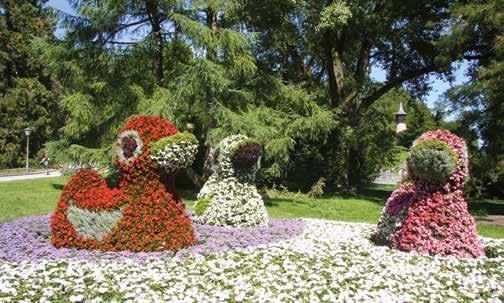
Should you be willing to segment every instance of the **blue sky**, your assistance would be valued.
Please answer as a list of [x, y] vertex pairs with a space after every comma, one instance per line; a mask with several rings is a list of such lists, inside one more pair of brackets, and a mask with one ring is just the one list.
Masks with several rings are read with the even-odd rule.
[[[438, 79], [432, 75], [430, 78], [432, 89], [429, 94], [425, 97], [425, 101], [430, 108], [433, 108], [435, 102], [439, 100], [442, 96], [451, 86], [463, 83], [469, 80], [465, 74], [467, 67], [467, 62], [456, 63], [458, 67], [456, 71], [453, 83], [451, 84], [447, 81], [442, 79]], [[75, 12], [69, 4], [67, 0], [49, 0], [47, 4], [54, 8], [67, 13], [73, 14]], [[385, 79], [385, 72], [378, 67], [374, 66], [371, 71], [371, 78], [377, 81], [383, 82]], [[59, 36], [63, 34], [62, 30], [57, 30], [57, 35]]]

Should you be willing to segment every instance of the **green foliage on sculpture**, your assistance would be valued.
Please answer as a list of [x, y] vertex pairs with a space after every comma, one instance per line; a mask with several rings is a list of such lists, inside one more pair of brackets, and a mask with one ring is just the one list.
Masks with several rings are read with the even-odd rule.
[[166, 137], [154, 143], [151, 147], [151, 158], [157, 162], [162, 167], [169, 172], [173, 172], [179, 169], [188, 167], [193, 163], [198, 147], [198, 141], [194, 135], [190, 133], [178, 133], [170, 137]]
[[445, 180], [455, 171], [458, 158], [454, 152], [449, 147], [446, 143], [438, 140], [426, 140], [420, 142], [413, 147], [407, 162], [411, 174], [418, 178], [435, 182], [439, 182]]
[[68, 219], [78, 234], [86, 238], [101, 241], [112, 229], [122, 217], [122, 211], [120, 208], [107, 211], [92, 211], [77, 207], [73, 205], [69, 205], [67, 215]]
[[[215, 163], [214, 172], [197, 195], [200, 200], [207, 199], [211, 202], [203, 210], [204, 204], [197, 203], [195, 222], [202, 224], [221, 226], [267, 226], [268, 218], [264, 203], [254, 183], [256, 172], [258, 168], [261, 148], [257, 142], [242, 135], [234, 135], [223, 139], [214, 152]], [[202, 213], [198, 213], [202, 208]]]
[[195, 204], [194, 209], [196, 216], [198, 216], [202, 215], [209, 205], [211, 201], [210, 199], [198, 199]]

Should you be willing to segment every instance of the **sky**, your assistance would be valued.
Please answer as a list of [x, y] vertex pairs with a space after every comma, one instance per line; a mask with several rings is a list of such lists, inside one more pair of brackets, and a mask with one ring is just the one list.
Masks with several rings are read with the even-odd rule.
[[[467, 62], [460, 62], [453, 65], [458, 67], [454, 75], [454, 80], [451, 84], [447, 81], [443, 79], [438, 79], [434, 76], [430, 76], [429, 80], [432, 87], [431, 90], [424, 100], [428, 106], [432, 109], [437, 101], [441, 99], [444, 93], [453, 85], [458, 85], [468, 81], [468, 77], [465, 75], [467, 68]], [[58, 10], [71, 14], [75, 14], [75, 12], [68, 2], [68, 0], [49, 0], [48, 5]], [[376, 81], [383, 82], [386, 76], [384, 70], [377, 66], [373, 66], [371, 69], [371, 78]], [[64, 35], [64, 31], [60, 28], [56, 32], [57, 37], [61, 37]]]

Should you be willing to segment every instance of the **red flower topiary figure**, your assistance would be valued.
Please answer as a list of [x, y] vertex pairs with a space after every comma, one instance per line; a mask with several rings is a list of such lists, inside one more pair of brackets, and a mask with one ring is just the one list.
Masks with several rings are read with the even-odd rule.
[[142, 251], [146, 252], [178, 249], [195, 244], [195, 239], [192, 224], [174, 186], [174, 179], [178, 169], [191, 164], [197, 149], [197, 142], [193, 135], [186, 133], [179, 133], [174, 125], [161, 118], [152, 116], [142, 116], [130, 119], [119, 132], [116, 148], [117, 154], [116, 161], [120, 175], [119, 188], [109, 188], [103, 178], [94, 170], [80, 170], [65, 187], [51, 219], [52, 241], [56, 247], [72, 247], [89, 249]]
[[462, 194], [464, 184], [468, 175], [468, 156], [467, 147], [463, 139], [447, 131], [438, 131], [425, 132], [413, 143], [407, 163], [409, 180], [402, 183], [399, 188], [394, 191], [385, 206], [376, 231], [373, 237], [375, 241], [381, 244], [385, 244], [397, 249], [442, 256], [450, 255], [467, 258], [479, 257], [484, 255], [484, 249], [478, 238], [475, 223], [467, 208], [467, 203]]

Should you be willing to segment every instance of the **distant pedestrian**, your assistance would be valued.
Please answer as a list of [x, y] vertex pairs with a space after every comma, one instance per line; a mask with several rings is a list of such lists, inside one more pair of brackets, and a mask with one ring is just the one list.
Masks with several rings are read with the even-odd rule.
[[46, 175], [49, 175], [49, 165], [50, 157], [49, 159], [48, 155], [47, 151], [46, 151], [43, 159], [42, 159], [40, 163], [43, 164], [44, 168], [46, 172]]

